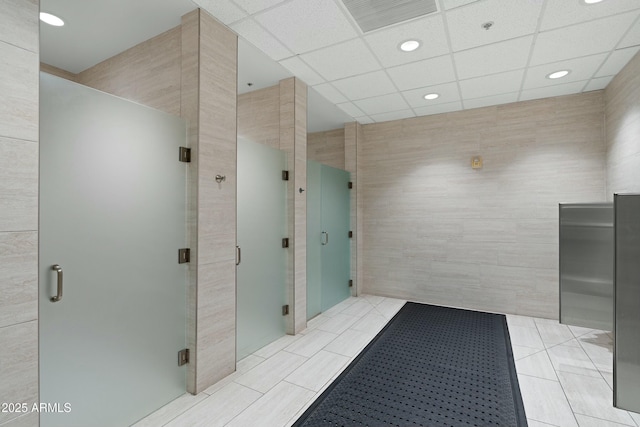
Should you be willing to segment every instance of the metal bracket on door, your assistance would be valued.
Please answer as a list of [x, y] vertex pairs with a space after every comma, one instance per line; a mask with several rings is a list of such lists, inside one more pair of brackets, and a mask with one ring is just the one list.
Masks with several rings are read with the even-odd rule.
[[241, 262], [241, 248], [238, 246], [236, 246], [236, 266], [238, 266]]
[[188, 248], [182, 248], [184, 249], [179, 249], [179, 264], [188, 263], [190, 262], [190, 249]]

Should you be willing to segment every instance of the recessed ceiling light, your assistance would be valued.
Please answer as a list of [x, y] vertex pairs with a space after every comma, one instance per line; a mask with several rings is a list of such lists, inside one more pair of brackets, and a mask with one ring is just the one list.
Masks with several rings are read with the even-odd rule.
[[400, 50], [401, 50], [405, 52], [411, 52], [415, 50], [420, 46], [420, 42], [417, 40], [409, 40], [402, 42], [399, 46]]
[[440, 95], [436, 93], [431, 93], [424, 96], [424, 99], [428, 100], [432, 100], [437, 99]]
[[60, 18], [52, 14], [46, 13], [41, 11], [39, 16], [40, 20], [50, 25], [55, 26], [62, 26], [64, 25], [64, 21]]
[[561, 70], [548, 74], [546, 77], [549, 79], [558, 79], [566, 76], [571, 72], [568, 70]]
[[589, 5], [599, 3], [603, 1], [604, 0], [582, 0], [582, 3]]

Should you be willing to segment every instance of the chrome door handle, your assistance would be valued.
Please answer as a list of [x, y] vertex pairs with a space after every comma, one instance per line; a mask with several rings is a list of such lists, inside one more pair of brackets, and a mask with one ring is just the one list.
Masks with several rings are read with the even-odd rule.
[[61, 300], [63, 295], [63, 269], [57, 264], [56, 264], [52, 266], [52, 270], [57, 272], [57, 295], [50, 298], [51, 303], [52, 302], [57, 302]]
[[238, 246], [236, 246], [237, 251], [236, 260], [236, 266], [238, 266], [241, 262], [241, 248]]
[[321, 244], [324, 245], [328, 245], [329, 243], [329, 233], [325, 231], [322, 231], [321, 236]]

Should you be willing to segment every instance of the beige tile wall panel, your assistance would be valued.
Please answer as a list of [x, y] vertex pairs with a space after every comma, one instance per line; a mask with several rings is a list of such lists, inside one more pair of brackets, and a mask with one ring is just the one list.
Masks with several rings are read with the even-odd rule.
[[0, 17], [0, 41], [4, 42], [35, 53], [39, 52], [39, 21], [38, 17], [39, 9], [39, 0], [3, 0], [2, 3]]
[[306, 191], [301, 193], [297, 190], [307, 188], [307, 85], [299, 79], [295, 78], [295, 111], [295, 176], [294, 185], [295, 207], [295, 230], [294, 234], [295, 242], [294, 248], [295, 254], [295, 288], [294, 328], [295, 334], [305, 329], [307, 320], [306, 307], [307, 276], [306, 267], [307, 202], [306, 197]]
[[345, 128], [308, 134], [308, 159], [315, 161], [340, 169], [346, 170], [345, 163]]
[[350, 243], [350, 252], [351, 256], [350, 261], [351, 280], [353, 281], [353, 286], [351, 290], [352, 295], [356, 296], [359, 294], [358, 289], [359, 284], [357, 268], [357, 261], [358, 239], [357, 226], [358, 222], [357, 213], [357, 197], [358, 191], [357, 168], [357, 144], [358, 122], [346, 123], [344, 129], [344, 169], [350, 172], [353, 185], [350, 196], [350, 230], [354, 233]]
[[3, 208], [0, 212], [0, 230], [5, 231], [38, 230], [38, 143], [34, 142], [4, 138], [0, 136], [0, 198]]
[[280, 103], [280, 90], [279, 85], [270, 87], [243, 94], [238, 96], [238, 137], [264, 144], [273, 148], [279, 149], [280, 132], [279, 125], [280, 115], [279, 111]]
[[40, 62], [40, 71], [56, 76], [75, 82], [78, 82], [78, 75], [56, 67], [45, 63]]
[[85, 85], [161, 110], [180, 117], [181, 93], [181, 28], [178, 26], [146, 41], [141, 43], [78, 74], [78, 82]]
[[607, 198], [612, 201], [614, 193], [640, 193], [640, 144], [639, 140], [640, 130], [640, 55], [636, 55], [614, 79], [606, 89], [607, 173]]
[[355, 211], [356, 225], [354, 230], [356, 242], [355, 264], [356, 268], [356, 294], [361, 295], [364, 291], [364, 262], [363, 251], [364, 242], [363, 221], [364, 217], [363, 206], [363, 194], [361, 182], [362, 172], [362, 166], [360, 160], [363, 155], [362, 148], [364, 145], [364, 132], [361, 124], [356, 122], [355, 130], [356, 160], [356, 180], [354, 185], [356, 190], [356, 197], [352, 199], [352, 208], [355, 200], [355, 208], [352, 212], [352, 219]]
[[[38, 320], [28, 322], [0, 328], [0, 362], [0, 379], [0, 402], [27, 403], [30, 409], [33, 404], [38, 401]], [[9, 412], [0, 412], [0, 424], [18, 417], [21, 413]]]
[[28, 232], [0, 232], [0, 328], [37, 319], [38, 315], [38, 278], [37, 274], [38, 262], [38, 236], [36, 231]]
[[[38, 141], [39, 54], [4, 42], [0, 39], [0, 77], [0, 127], [0, 136], [31, 141]], [[23, 3], [31, 10], [31, 2]]]
[[[358, 147], [359, 188], [362, 194], [364, 288], [364, 292], [466, 308], [556, 318], [558, 310], [557, 281], [558, 274], [557, 205], [561, 202], [603, 201], [605, 176], [604, 107], [603, 92], [588, 93], [363, 126], [364, 140]], [[471, 170], [470, 162], [473, 155], [482, 155], [484, 164], [483, 170]]]

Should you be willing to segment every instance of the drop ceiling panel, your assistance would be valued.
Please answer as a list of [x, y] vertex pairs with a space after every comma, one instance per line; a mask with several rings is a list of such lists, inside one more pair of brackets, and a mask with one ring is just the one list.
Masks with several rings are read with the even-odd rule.
[[261, 11], [283, 2], [285, 0], [233, 0], [235, 3], [250, 14], [254, 14]]
[[[449, 49], [441, 13], [437, 15], [419, 19], [367, 34], [364, 38], [380, 61], [385, 67], [389, 67], [443, 55], [449, 53]], [[399, 44], [409, 39], [416, 39], [421, 42], [421, 46], [413, 52], [404, 52], [399, 49]]]
[[613, 52], [602, 66], [596, 75], [596, 77], [612, 76], [618, 74], [624, 67], [636, 54], [640, 50], [640, 46], [623, 49], [620, 49]]
[[409, 105], [405, 101], [399, 93], [394, 93], [386, 95], [359, 100], [354, 102], [357, 107], [365, 113], [361, 115], [369, 115], [380, 114], [388, 112], [409, 109]]
[[367, 116], [362, 116], [358, 117], [355, 117], [354, 120], [355, 120], [361, 124], [368, 124], [375, 123], [374, 120], [373, 120]]
[[[412, 108], [426, 107], [439, 104], [450, 103], [460, 100], [460, 96], [457, 83], [453, 82], [440, 85], [421, 88], [402, 92], [402, 94]], [[425, 100], [423, 95], [434, 93], [441, 95], [437, 99], [431, 100]]]
[[544, 98], [558, 96], [573, 94], [581, 92], [587, 81], [575, 82], [570, 83], [527, 90], [522, 91], [520, 97], [520, 101]]
[[313, 87], [317, 92], [321, 94], [327, 99], [332, 102], [336, 104], [346, 102], [348, 101], [346, 97], [337, 90], [333, 85], [329, 83], [324, 83], [326, 84], [322, 84], [314, 86]]
[[342, 0], [342, 2], [348, 10], [355, 21], [360, 28], [365, 33], [371, 31], [432, 13], [437, 12], [436, 0]]
[[247, 13], [240, 8], [230, 0], [193, 0], [193, 2], [214, 16], [223, 23], [227, 25], [231, 23], [235, 22], [248, 16]]
[[410, 109], [406, 110], [403, 110], [371, 115], [371, 118], [377, 122], [382, 122], [386, 121], [397, 120], [415, 117], [415, 113]]
[[479, 1], [480, 0], [443, 0], [444, 8], [445, 10], [449, 10], [458, 7], [462, 6]]
[[587, 91], [601, 90], [606, 88], [611, 81], [613, 80], [614, 76], [609, 76], [605, 77], [595, 78], [589, 82], [584, 90]]
[[367, 98], [380, 95], [388, 94], [396, 91], [395, 87], [390, 79], [384, 71], [378, 71], [370, 73], [335, 81], [333, 83], [334, 87], [336, 88], [347, 97], [352, 100]]
[[579, 0], [571, 1], [563, 0], [565, 1], [548, 1], [546, 7], [541, 26], [541, 31], [545, 31], [556, 28], [570, 25], [601, 18], [621, 13], [640, 9], [640, 2], [637, 0], [624, 0], [604, 1], [600, 3], [588, 5]]
[[469, 109], [478, 108], [497, 105], [510, 103], [518, 101], [518, 92], [510, 93], [492, 96], [480, 98], [464, 100], [464, 105], [465, 109]]
[[301, 58], [327, 80], [331, 81], [377, 70], [381, 68], [378, 62], [361, 39], [355, 39], [350, 41], [302, 55]]
[[531, 66], [560, 61], [565, 59], [586, 56], [611, 50], [615, 47], [638, 15], [638, 11], [602, 19], [546, 32], [541, 32], [538, 36], [531, 60]]
[[479, 98], [519, 91], [525, 70], [517, 70], [493, 75], [480, 77], [467, 80], [459, 81], [462, 94], [463, 100], [477, 98]]
[[640, 17], [633, 25], [632, 27], [617, 47], [622, 48], [640, 45]]
[[408, 90], [422, 87], [426, 87], [454, 81], [455, 77], [451, 56], [447, 55], [441, 57], [425, 60], [388, 69], [387, 70], [391, 78], [400, 91]]
[[345, 102], [347, 103], [343, 103], [337, 104], [337, 106], [352, 117], [367, 115], [352, 103], [350, 102]]
[[[458, 51], [535, 33], [542, 2], [525, 0], [512, 1], [498, 0], [484, 0], [449, 11], [446, 15], [453, 50]], [[484, 22], [493, 21], [494, 25], [488, 31], [481, 27]], [[569, 1], [567, 0], [553, 0], [557, 1]]]
[[265, 53], [271, 58], [275, 60], [278, 60], [292, 56], [292, 52], [290, 51], [256, 22], [251, 19], [247, 19], [232, 25], [231, 28], [242, 37], [249, 42]]
[[415, 113], [419, 116], [437, 114], [445, 113], [449, 112], [458, 111], [463, 109], [462, 104], [459, 100], [458, 102], [448, 103], [422, 107], [414, 108]]
[[294, 0], [259, 14], [255, 15], [256, 20], [273, 34], [291, 50], [296, 54], [299, 54], [321, 48], [356, 37], [358, 34], [346, 17], [333, 1], [323, 0]]
[[479, 47], [472, 49], [455, 53], [454, 56], [455, 65], [458, 73], [458, 78], [465, 79], [519, 69], [526, 67], [529, 57], [530, 48], [533, 41], [533, 36], [527, 36], [519, 38]]
[[[561, 84], [566, 84], [571, 82], [588, 80], [593, 76], [603, 63], [607, 56], [607, 53], [553, 63], [529, 68], [523, 87], [523, 89], [530, 89]], [[551, 73], [560, 70], [570, 70], [570, 74], [560, 79], [549, 79], [545, 77]]]
[[298, 77], [304, 81], [307, 85], [311, 86], [323, 83], [324, 79], [320, 76], [310, 67], [305, 63], [297, 56], [280, 61], [280, 64], [287, 69], [294, 75]]

